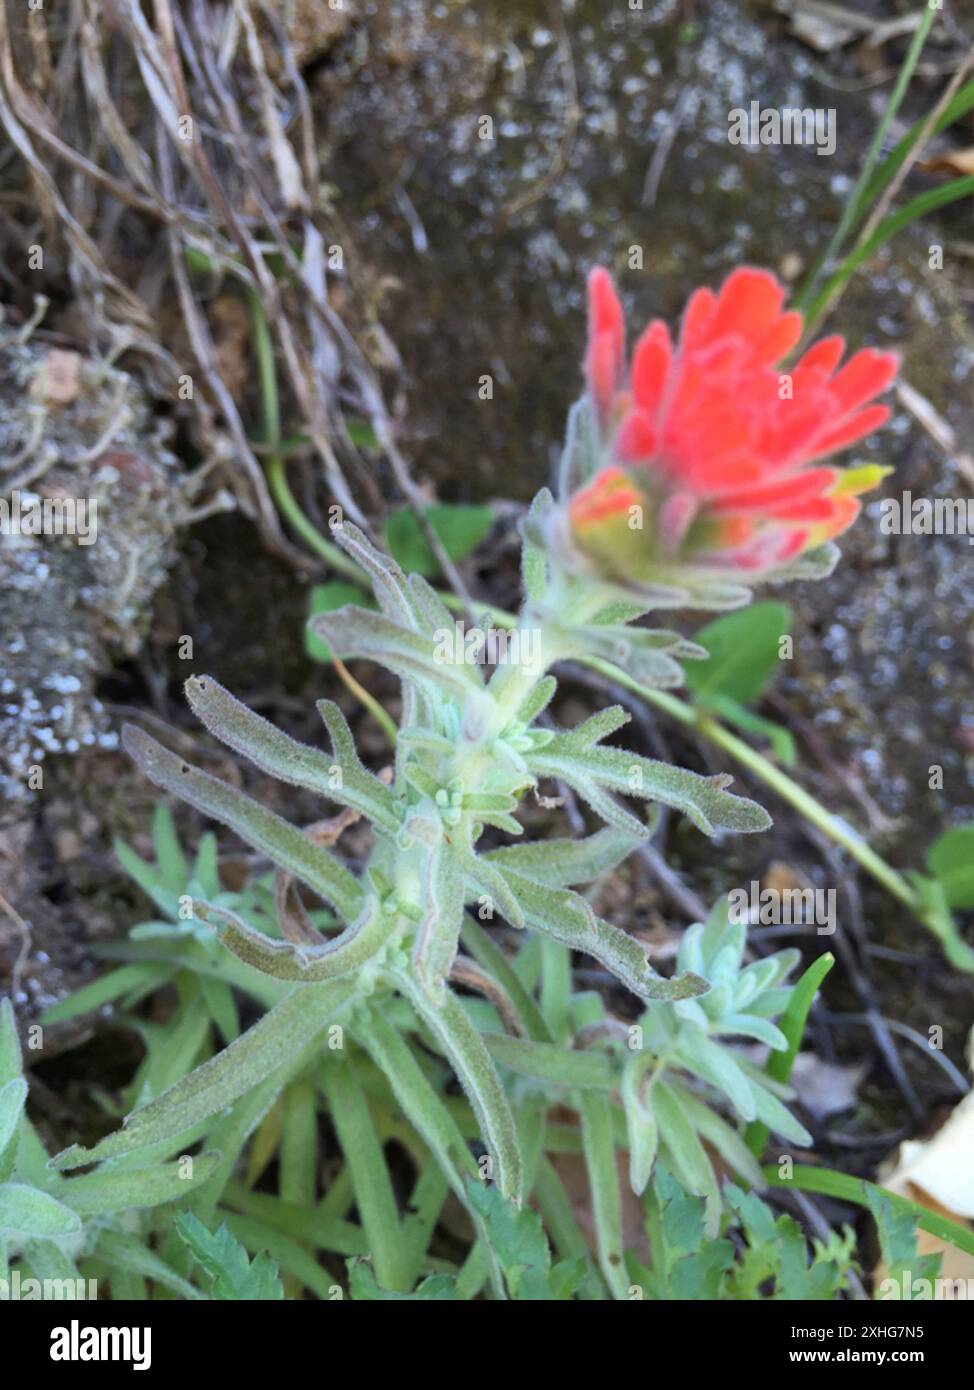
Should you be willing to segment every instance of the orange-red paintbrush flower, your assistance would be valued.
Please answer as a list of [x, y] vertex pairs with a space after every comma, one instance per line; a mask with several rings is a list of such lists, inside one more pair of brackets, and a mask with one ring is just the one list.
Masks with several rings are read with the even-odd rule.
[[873, 399], [890, 385], [900, 364], [894, 353], [863, 349], [840, 366], [845, 344], [839, 335], [820, 340], [787, 371], [780, 364], [799, 343], [802, 315], [784, 310], [785, 290], [769, 272], [745, 267], [730, 274], [717, 294], [701, 288], [690, 297], [675, 346], [663, 321], [653, 321], [636, 343], [627, 372], [622, 309], [608, 272], [595, 269], [589, 279], [590, 334], [585, 366], [596, 443], [594, 470], [568, 503], [574, 542], [612, 578], [639, 583], [670, 577], [679, 568], [755, 576], [772, 572], [848, 528], [859, 512], [858, 494], [876, 485], [886, 470], [876, 466], [847, 471], [820, 462], [880, 427], [890, 410]]

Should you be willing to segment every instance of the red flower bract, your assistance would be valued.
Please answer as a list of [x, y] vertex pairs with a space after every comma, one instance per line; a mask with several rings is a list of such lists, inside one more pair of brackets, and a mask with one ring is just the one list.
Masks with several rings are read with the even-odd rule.
[[675, 564], [766, 573], [848, 528], [860, 509], [856, 495], [875, 485], [885, 470], [874, 466], [846, 472], [817, 462], [871, 433], [888, 418], [889, 408], [870, 402], [891, 383], [899, 364], [897, 354], [864, 349], [840, 366], [845, 344], [839, 335], [816, 342], [787, 372], [780, 365], [802, 337], [802, 315], [784, 310], [785, 290], [769, 272], [746, 267], [731, 273], [717, 294], [700, 288], [689, 299], [676, 346], [662, 320], [653, 321], [637, 341], [626, 373], [623, 311], [609, 274], [599, 267], [589, 277], [590, 333], [584, 368], [599, 441], [600, 465], [593, 478], [570, 501], [569, 514], [576, 543], [620, 578], [644, 579]]

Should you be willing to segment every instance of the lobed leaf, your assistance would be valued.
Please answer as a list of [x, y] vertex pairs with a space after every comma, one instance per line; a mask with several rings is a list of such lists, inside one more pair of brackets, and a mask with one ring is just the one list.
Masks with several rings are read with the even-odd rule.
[[[191, 678], [184, 684], [187, 698], [194, 712], [211, 733], [264, 771], [281, 781], [311, 790], [325, 798], [356, 809], [376, 823], [394, 831], [398, 826], [392, 794], [386, 786], [364, 768], [358, 758], [349, 732], [347, 738], [340, 736], [341, 748], [338, 761], [320, 750], [295, 740], [239, 701], [209, 676]], [[329, 721], [333, 724], [345, 722], [335, 706], [330, 706]], [[334, 775], [337, 766], [341, 776]]]
[[322, 847], [314, 845], [300, 830], [236, 789], [182, 760], [135, 726], [125, 725], [122, 736], [124, 746], [148, 778], [157, 786], [176, 795], [236, 832], [243, 839], [273, 862], [299, 879], [334, 906], [346, 920], [354, 920], [360, 909], [363, 891], [356, 878]]
[[605, 788], [664, 804], [683, 812], [708, 836], [723, 830], [739, 833], [752, 833], [768, 829], [773, 822], [763, 808], [751, 800], [731, 794], [725, 790], [730, 779], [725, 775], [707, 777], [617, 748], [581, 748], [575, 735], [558, 735], [546, 748], [528, 755], [528, 765], [536, 776], [562, 779], [590, 800], [592, 787]]
[[705, 993], [709, 987], [706, 981], [692, 974], [684, 974], [669, 980], [659, 976], [653, 971], [643, 950], [637, 941], [618, 928], [598, 917], [584, 899], [574, 892], [547, 887], [505, 866], [501, 870], [520, 905], [526, 925], [545, 933], [565, 946], [588, 954], [602, 963], [636, 994], [643, 998], [659, 1000], [680, 1000]]

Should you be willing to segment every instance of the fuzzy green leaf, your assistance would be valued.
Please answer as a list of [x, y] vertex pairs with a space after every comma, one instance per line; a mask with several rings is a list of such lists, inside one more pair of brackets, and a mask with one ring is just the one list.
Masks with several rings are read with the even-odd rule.
[[135, 1275], [143, 1279], [148, 1279], [172, 1292], [182, 1299], [193, 1301], [201, 1300], [206, 1296], [175, 1271], [146, 1245], [143, 1239], [106, 1228], [99, 1232], [97, 1250], [98, 1256], [108, 1265], [114, 1274], [118, 1272]]
[[418, 925], [412, 957], [412, 966], [417, 979], [432, 1003], [437, 1007], [445, 998], [449, 973], [456, 955], [463, 916], [465, 895], [464, 855], [444, 840], [427, 857], [424, 870], [423, 915]]
[[132, 1152], [175, 1137], [228, 1106], [288, 1062], [307, 1046], [354, 995], [354, 986], [343, 979], [322, 985], [298, 986], [242, 1036], [148, 1104], [133, 1111], [124, 1122], [124, 1127], [88, 1150], [79, 1145], [70, 1146], [53, 1160], [53, 1167], [63, 1170]]
[[136, 727], [127, 724], [123, 731], [123, 745], [148, 778], [158, 786], [187, 801], [201, 811], [229, 827], [254, 848], [302, 881], [333, 905], [347, 921], [355, 920], [361, 905], [363, 891], [354, 876], [323, 848], [315, 845], [297, 828], [234, 788], [188, 764]]
[[434, 690], [446, 689], [461, 697], [482, 686], [476, 666], [463, 662], [437, 660], [434, 642], [429, 635], [422, 635], [411, 628], [382, 615], [348, 607], [332, 613], [318, 615], [310, 623], [311, 630], [329, 644], [334, 653], [342, 659], [365, 658], [384, 666], [403, 680], [419, 680]]
[[729, 793], [725, 789], [731, 779], [725, 774], [706, 777], [617, 748], [583, 747], [570, 736], [558, 735], [550, 744], [527, 757], [529, 768], [538, 777], [562, 779], [584, 796], [594, 786], [661, 803], [683, 812], [708, 836], [722, 830], [738, 833], [751, 833], [769, 829], [771, 819], [758, 803]]
[[7, 996], [0, 1000], [0, 1084], [22, 1076], [22, 1058], [18, 1033], [12, 1003]]
[[[340, 737], [341, 751], [336, 747], [336, 758], [292, 738], [237, 700], [211, 677], [190, 677], [184, 685], [187, 698], [196, 715], [214, 736], [272, 776], [288, 784], [307, 788], [325, 798], [360, 811], [376, 823], [392, 830], [398, 829], [391, 792], [378, 778], [367, 772], [358, 759], [351, 738]], [[333, 727], [342, 717], [334, 714], [335, 706], [328, 708], [328, 721]]]
[[592, 956], [604, 965], [635, 993], [646, 999], [673, 1000], [689, 998], [705, 993], [709, 987], [705, 981], [691, 974], [685, 974], [667, 981], [653, 971], [643, 950], [635, 940], [618, 928], [598, 917], [579, 894], [566, 890], [549, 888], [502, 865], [501, 871], [519, 903], [527, 925], [546, 934], [564, 945]]
[[487, 853], [482, 858], [501, 868], [507, 867], [538, 883], [554, 888], [564, 888], [591, 882], [619, 865], [641, 843], [641, 838], [611, 825], [582, 840], [551, 839], [523, 845], [505, 846]]
[[[408, 627], [416, 626], [413, 605], [407, 590], [405, 575], [395, 561], [374, 546], [365, 533], [348, 521], [332, 528], [332, 535], [337, 542], [369, 576], [377, 600], [384, 614], [391, 619]], [[315, 630], [314, 621], [309, 625]]]
[[705, 1149], [685, 1110], [680, 1103], [680, 1091], [671, 1088], [666, 1082], [658, 1081], [654, 1088], [654, 1107], [662, 1142], [669, 1157], [674, 1173], [686, 1190], [706, 1199], [707, 1207], [707, 1226], [709, 1234], [715, 1235], [719, 1218], [719, 1192], [716, 1178]]
[[600, 1267], [614, 1298], [623, 1301], [628, 1298], [629, 1279], [625, 1268], [622, 1229], [622, 1207], [609, 1097], [596, 1091], [588, 1090], [581, 1093], [579, 1099], [583, 1144]]
[[625, 1113], [630, 1156], [629, 1166], [630, 1184], [635, 1194], [642, 1194], [648, 1183], [658, 1150], [659, 1132], [653, 1109], [652, 1093], [653, 1077], [646, 1078], [646, 1072], [656, 1065], [655, 1059], [647, 1053], [636, 1053], [627, 1058], [623, 1066], [620, 1088], [620, 1095]]
[[382, 949], [391, 936], [395, 923], [373, 900], [366, 903], [358, 919], [338, 935], [319, 945], [300, 945], [285, 941], [274, 940], [255, 930], [236, 914], [216, 905], [194, 901], [193, 907], [196, 918], [214, 927], [222, 943], [245, 963], [274, 978], [305, 983], [315, 983], [336, 979], [357, 972]]
[[139, 1169], [121, 1168], [109, 1165], [99, 1171], [71, 1179], [62, 1191], [63, 1200], [74, 1210], [84, 1216], [123, 1211], [132, 1208], [146, 1208], [176, 1201], [206, 1181], [218, 1164], [219, 1154], [205, 1153]]
[[207, 1276], [210, 1298], [219, 1301], [272, 1301], [284, 1299], [283, 1289], [276, 1266], [267, 1254], [250, 1259], [241, 1243], [232, 1235], [223, 1223], [216, 1232], [210, 1232], [192, 1212], [176, 1212], [175, 1223], [177, 1232]]
[[380, 1282], [389, 1289], [406, 1293], [410, 1283], [408, 1262], [396, 1200], [384, 1154], [363, 1090], [348, 1058], [328, 1055], [321, 1069], [332, 1120], [352, 1175], [356, 1203]]
[[57, 1239], [75, 1235], [81, 1231], [81, 1218], [76, 1212], [47, 1193], [23, 1183], [7, 1182], [0, 1185], [0, 1236], [10, 1235], [16, 1238]]
[[17, 1077], [0, 1086], [0, 1181], [5, 1181], [13, 1171], [16, 1156], [17, 1138], [28, 1090], [26, 1081], [22, 1078]]
[[449, 990], [439, 1008], [431, 1002], [425, 992], [409, 974], [397, 972], [394, 978], [398, 986], [430, 1029], [451, 1062], [472, 1106], [495, 1166], [495, 1177], [503, 1193], [515, 1202], [521, 1201], [522, 1167], [515, 1126], [506, 1094], [484, 1041], [471, 1023], [458, 999]]
[[485, 1040], [490, 1052], [496, 1061], [518, 1074], [547, 1086], [563, 1086], [609, 1090], [617, 1083], [616, 1069], [609, 1055], [603, 1052], [571, 1049], [554, 1043], [537, 1042], [497, 1033], [486, 1033]]
[[476, 1164], [459, 1128], [436, 1088], [431, 1084], [407, 1041], [388, 1020], [381, 1008], [370, 1007], [364, 1028], [355, 1028], [355, 1037], [371, 1056], [390, 1084], [398, 1104], [409, 1121], [426, 1142], [456, 1194], [461, 1200], [465, 1199], [463, 1176], [476, 1175]]
[[526, 725], [531, 725], [547, 707], [557, 690], [557, 680], [552, 676], [548, 675], [541, 678], [535, 685], [522, 703], [518, 711], [518, 720]]

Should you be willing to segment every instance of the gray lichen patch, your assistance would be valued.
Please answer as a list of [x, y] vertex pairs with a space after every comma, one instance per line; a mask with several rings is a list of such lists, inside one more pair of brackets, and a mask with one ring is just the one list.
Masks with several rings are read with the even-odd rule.
[[165, 435], [135, 380], [123, 371], [37, 342], [21, 343], [13, 332], [0, 336], [0, 800], [29, 798], [38, 788], [46, 756], [98, 745], [113, 747], [116, 738], [94, 693], [96, 680], [118, 656], [131, 657], [140, 650], [148, 624], [150, 604], [173, 558], [175, 533], [182, 511], [180, 477], [174, 456], [165, 448]]

